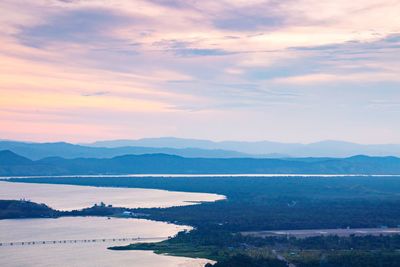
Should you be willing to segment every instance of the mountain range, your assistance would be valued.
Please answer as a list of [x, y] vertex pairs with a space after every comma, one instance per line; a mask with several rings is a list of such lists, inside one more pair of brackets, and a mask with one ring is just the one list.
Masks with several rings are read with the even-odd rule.
[[147, 138], [135, 140], [120, 140], [102, 141], [86, 144], [87, 146], [100, 147], [107, 147], [112, 148], [124, 146], [161, 147], [166, 147], [179, 149], [186, 148], [217, 149], [232, 151], [236, 151], [242, 153], [259, 157], [275, 157], [279, 158], [286, 157], [348, 157], [356, 155], [383, 156], [400, 156], [400, 145], [396, 144], [362, 144], [340, 141], [324, 141], [307, 144], [295, 143], [286, 143], [266, 141], [256, 141], [252, 142], [240, 141], [222, 141], [218, 142], [206, 140], [177, 138], [173, 137], [163, 137], [159, 138]]
[[0, 154], [0, 176], [20, 176], [51, 175], [118, 174], [388, 174], [400, 174], [400, 158], [392, 157], [379, 157], [357, 156], [346, 158], [313, 158], [279, 159], [233, 158], [186, 158], [174, 155], [160, 154], [128, 155], [104, 159], [94, 158], [86, 158], [66, 159], [58, 157], [52, 157], [34, 161], [4, 149]]
[[160, 138], [150, 138], [134, 140], [121, 140], [101, 141], [93, 143], [83, 144], [73, 144], [64, 142], [46, 143], [41, 143], [10, 141], [0, 141], [0, 150], [10, 150], [20, 155], [28, 158], [32, 160], [37, 160], [48, 157], [59, 157], [70, 159], [82, 157], [89, 158], [110, 158], [125, 155], [158, 154], [164, 154], [175, 155], [190, 158], [293, 158], [315, 157], [344, 158], [357, 155], [376, 156], [396, 156], [400, 157], [400, 145], [393, 144], [373, 145], [367, 145], [338, 141], [325, 141], [307, 144], [293, 143], [284, 143], [265, 141], [253, 142], [231, 141], [225, 141], [217, 142], [206, 140], [188, 139], [169, 137], [164, 137]]
[[[117, 156], [130, 154], [134, 155], [159, 153], [175, 155], [186, 157], [215, 158], [225, 158], [250, 157], [251, 155], [244, 153], [219, 149], [214, 149], [192, 148], [193, 147], [183, 148], [155, 147], [135, 146], [107, 147], [84, 146], [62, 142], [50, 143], [35, 143], [27, 142], [5, 141], [0, 141], [0, 150], [10, 150], [20, 155], [28, 158], [34, 160], [50, 157], [76, 158], [81, 157], [104, 158], [109, 158]], [[271, 155], [272, 158], [275, 155]]]

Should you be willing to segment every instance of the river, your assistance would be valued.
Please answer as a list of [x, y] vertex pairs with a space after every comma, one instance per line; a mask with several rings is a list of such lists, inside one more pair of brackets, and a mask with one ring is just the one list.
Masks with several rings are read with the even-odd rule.
[[[185, 266], [194, 267], [203, 266], [210, 260], [157, 255], [150, 251], [110, 251], [107, 247], [134, 243], [134, 241], [117, 241], [123, 238], [156, 238], [150, 242], [160, 241], [176, 234], [180, 231], [191, 230], [190, 226], [180, 226], [166, 223], [140, 219], [126, 218], [88, 217], [65, 217], [54, 219], [28, 219], [0, 220], [0, 266], [20, 267], [27, 266], [37, 267], [42, 266], [94, 266], [99, 267], [106, 266], [159, 267], [181, 267]], [[214, 201], [225, 198], [221, 195], [175, 192], [160, 190], [125, 188], [103, 188], [83, 186], [33, 184], [0, 182], [0, 199], [19, 199], [24, 198], [35, 202], [44, 203], [55, 209], [66, 210], [88, 207], [101, 201], [116, 206], [133, 208], [138, 207], [166, 207], [195, 204], [200, 201]], [[25, 242], [18, 245], [14, 242]], [[44, 245], [42, 241], [50, 241]], [[109, 240], [103, 242], [103, 238]], [[35, 240], [35, 244], [29, 243]], [[69, 241], [64, 243], [64, 239]], [[74, 243], [74, 239], [79, 241]]]
[[17, 183], [0, 181], [0, 199], [7, 200], [24, 199], [39, 203], [43, 203], [54, 209], [61, 210], [69, 210], [86, 208], [102, 202], [118, 207], [133, 208], [141, 208], [166, 207], [190, 205], [201, 202], [214, 201], [224, 199], [224, 196], [214, 194], [198, 193], [176, 192], [162, 190], [148, 189], [126, 188], [97, 187], [87, 186], [63, 185], [46, 184]]

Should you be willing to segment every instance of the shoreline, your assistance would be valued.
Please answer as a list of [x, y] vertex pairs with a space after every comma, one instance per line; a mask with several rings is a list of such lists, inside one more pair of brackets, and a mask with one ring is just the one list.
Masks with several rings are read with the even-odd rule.
[[107, 174], [87, 175], [84, 174], [80, 175], [43, 175], [21, 176], [0, 176], [0, 180], [18, 179], [41, 178], [214, 178], [231, 178], [235, 177], [240, 178], [244, 178], [248, 177], [253, 178], [261, 178], [298, 177], [305, 178], [312, 177], [319, 178], [352, 177], [400, 177], [400, 174]]

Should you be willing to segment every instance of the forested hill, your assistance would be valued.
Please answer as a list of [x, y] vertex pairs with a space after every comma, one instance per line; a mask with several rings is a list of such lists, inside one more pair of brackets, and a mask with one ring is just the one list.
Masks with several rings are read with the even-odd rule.
[[[124, 146], [126, 147], [94, 147], [72, 144], [63, 142], [49, 143], [34, 143], [10, 141], [0, 141], [0, 150], [9, 150], [33, 160], [37, 160], [49, 157], [61, 157], [71, 159], [81, 157], [104, 158], [109, 158], [124, 155], [138, 155], [145, 154], [162, 153], [194, 158], [194, 157], [211, 158], [227, 158], [252, 157], [252, 155], [235, 151], [220, 149], [206, 149], [191, 147], [180, 148], [158, 147]], [[268, 155], [260, 155], [257, 157], [275, 157], [283, 155], [272, 154]]]
[[392, 157], [378, 157], [356, 156], [342, 159], [330, 158], [313, 158], [279, 159], [233, 158], [186, 158], [164, 154], [125, 155], [107, 159], [87, 158], [66, 159], [57, 157], [53, 157], [35, 161], [22, 157], [10, 151], [0, 151], [0, 176], [33, 175], [61, 175], [84, 174], [400, 174], [400, 158]]

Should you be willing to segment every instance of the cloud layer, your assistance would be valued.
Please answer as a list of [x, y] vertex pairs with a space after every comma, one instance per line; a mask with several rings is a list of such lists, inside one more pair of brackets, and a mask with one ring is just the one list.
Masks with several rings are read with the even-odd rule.
[[397, 122], [400, 115], [400, 88], [400, 2], [388, 0], [319, 1], [315, 0], [234, 0], [204, 1], [142, 0], [39, 0], [35, 1], [1, 0], [0, 39], [2, 46], [0, 57], [0, 106], [1, 138], [17, 139], [87, 141], [98, 139], [172, 135], [176, 136], [218, 139], [264, 139], [307, 142], [325, 139], [336, 139], [375, 143], [400, 142], [400, 127]]

